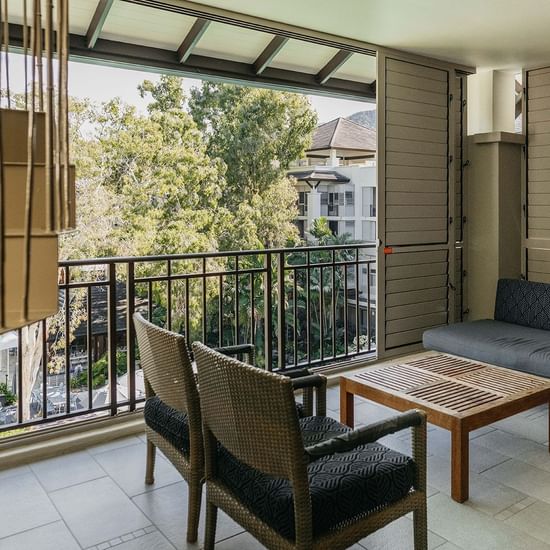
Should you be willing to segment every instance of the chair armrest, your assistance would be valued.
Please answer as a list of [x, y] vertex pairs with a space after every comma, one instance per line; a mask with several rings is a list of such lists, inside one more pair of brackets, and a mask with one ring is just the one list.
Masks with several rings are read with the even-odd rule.
[[338, 452], [343, 452], [351, 450], [360, 445], [374, 442], [383, 437], [410, 427], [416, 427], [424, 425], [426, 421], [424, 413], [416, 410], [411, 410], [386, 419], [354, 430], [305, 448], [306, 454], [311, 461]]
[[214, 348], [218, 352], [228, 356], [238, 356], [247, 355], [249, 364], [253, 365], [255, 358], [255, 346], [252, 344], [240, 344], [236, 345]]
[[317, 388], [321, 388], [325, 383], [324, 377], [317, 374], [309, 374], [299, 377], [291, 378], [292, 384], [294, 390], [313, 387]]

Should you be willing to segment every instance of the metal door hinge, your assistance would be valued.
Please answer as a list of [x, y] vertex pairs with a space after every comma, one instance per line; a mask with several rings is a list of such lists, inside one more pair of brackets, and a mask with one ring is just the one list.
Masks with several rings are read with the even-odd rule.
[[466, 308], [463, 312], [462, 311], [463, 315], [468, 315], [470, 312], [469, 308]]
[[453, 291], [456, 291], [456, 288], [449, 280], [448, 285], [449, 289]]
[[470, 164], [470, 160], [467, 160], [463, 162], [462, 166], [465, 167], [469, 167], [471, 163]]
[[467, 277], [467, 270], [463, 270], [462, 275], [463, 277]]
[[450, 218], [449, 216], [449, 225], [452, 225], [454, 220], [453, 219], [452, 215]]
[[467, 101], [468, 100], [464, 99], [462, 101], [462, 105], [464, 108], [467, 104]]
[[452, 102], [453, 100], [453, 94], [449, 94], [449, 101]]
[[525, 216], [526, 214], [526, 206], [525, 202], [522, 206], [523, 215]]
[[462, 219], [462, 223], [465, 224], [466, 224], [468, 220], [467, 221], [467, 216], [463, 216]]
[[449, 155], [449, 164], [453, 162], [454, 158], [453, 159], [453, 155]]

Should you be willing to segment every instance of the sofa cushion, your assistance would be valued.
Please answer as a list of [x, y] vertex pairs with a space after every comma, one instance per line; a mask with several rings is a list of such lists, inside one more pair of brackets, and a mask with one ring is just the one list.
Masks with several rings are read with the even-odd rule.
[[[413, 483], [416, 468], [412, 459], [377, 443], [359, 446], [352, 451], [336, 454], [318, 459], [308, 465], [313, 517], [313, 535], [317, 536], [337, 527], [345, 521], [370, 512], [396, 501], [408, 494]], [[271, 477], [241, 463], [225, 449], [220, 448], [218, 454], [218, 476], [232, 492], [266, 523], [283, 536], [291, 540], [295, 537], [293, 497], [291, 485], [287, 480]], [[348, 427], [331, 418], [313, 416], [299, 420], [305, 445], [310, 445], [348, 431]]]
[[469, 322], [452, 324], [447, 326], [439, 327], [425, 331], [423, 337], [424, 348], [448, 353], [541, 376], [550, 377], [550, 332], [542, 330], [504, 322], [491, 320], [480, 320]]
[[144, 418], [147, 425], [148, 426], [168, 441], [179, 451], [186, 455], [189, 453], [190, 446], [188, 420], [187, 415], [165, 404], [160, 398], [155, 396], [147, 399], [144, 408]]
[[522, 280], [502, 279], [498, 283], [496, 296], [494, 320], [500, 321], [538, 329], [550, 330], [550, 284]]

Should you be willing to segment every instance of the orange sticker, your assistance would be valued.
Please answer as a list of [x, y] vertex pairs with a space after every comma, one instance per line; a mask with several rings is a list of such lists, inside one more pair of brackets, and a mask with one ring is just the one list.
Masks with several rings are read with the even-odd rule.
[[387, 246], [385, 247], [384, 248], [384, 254], [392, 254], [393, 252], [393, 248], [388, 246]]

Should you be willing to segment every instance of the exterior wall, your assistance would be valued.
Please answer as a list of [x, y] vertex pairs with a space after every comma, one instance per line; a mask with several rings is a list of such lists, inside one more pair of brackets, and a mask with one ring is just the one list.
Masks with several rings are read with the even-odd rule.
[[[338, 236], [348, 232], [354, 240], [374, 240], [376, 236], [376, 167], [373, 160], [367, 164], [343, 166], [317, 166], [316, 171], [335, 170], [350, 179], [349, 183], [341, 184], [323, 183], [319, 184], [316, 190], [312, 190], [305, 182], [297, 182], [297, 189], [298, 193], [305, 193], [299, 202], [299, 219], [304, 221], [305, 231], [308, 232], [313, 222], [319, 215], [327, 218], [331, 225], [336, 226]], [[329, 208], [328, 201], [322, 201], [323, 193], [345, 193], [353, 192], [353, 205], [340, 202], [336, 208]]]

